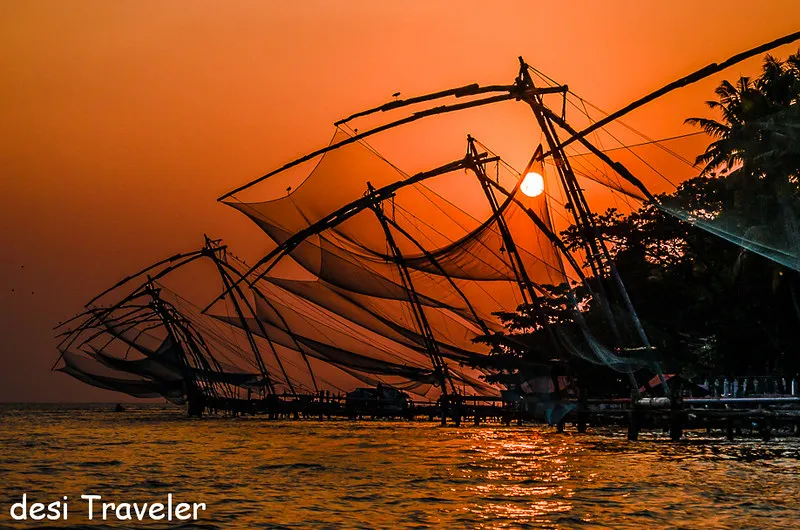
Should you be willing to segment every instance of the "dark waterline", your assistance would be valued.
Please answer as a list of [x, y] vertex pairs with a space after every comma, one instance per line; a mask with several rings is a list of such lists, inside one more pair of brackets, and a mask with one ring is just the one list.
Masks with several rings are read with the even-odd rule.
[[[129, 406], [126, 412], [114, 413], [110, 405], [0, 405], [0, 524], [36, 528], [34, 521], [13, 523], [7, 510], [26, 493], [32, 501], [51, 502], [66, 494], [70, 500], [70, 519], [56, 525], [76, 528], [88, 524], [80, 494], [98, 494], [110, 502], [162, 502], [170, 492], [180, 501], [206, 502], [209, 508], [194, 527], [211, 528], [605, 528], [797, 528], [800, 515], [800, 438], [728, 442], [690, 433], [687, 441], [677, 444], [660, 435], [643, 435], [639, 442], [629, 443], [622, 431], [558, 434], [546, 427], [439, 427], [434, 423], [277, 421], [254, 418], [189, 420], [177, 409], [151, 405]], [[176, 528], [181, 523], [117, 523], [116, 527]]]

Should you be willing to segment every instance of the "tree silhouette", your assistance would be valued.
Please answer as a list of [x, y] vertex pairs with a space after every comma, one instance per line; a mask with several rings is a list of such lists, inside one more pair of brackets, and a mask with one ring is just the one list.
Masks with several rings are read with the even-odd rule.
[[[713, 140], [695, 162], [703, 167], [700, 176], [683, 182], [674, 193], [657, 196], [660, 207], [651, 202], [626, 216], [613, 209], [593, 215], [597, 230], [591, 235], [606, 241], [636, 309], [665, 370], [691, 376], [740, 375], [781, 375], [795, 378], [800, 372], [800, 356], [795, 353], [800, 330], [800, 298], [798, 273], [697, 227], [693, 220], [717, 223], [737, 237], [777, 245], [788, 252], [800, 250], [800, 231], [796, 230], [800, 210], [800, 51], [783, 62], [767, 55], [758, 78], [742, 77], [735, 82], [723, 81], [715, 91], [717, 99], [707, 105], [719, 118], [698, 117], [685, 120], [709, 133]], [[493, 380], [514, 385], [544, 371], [541, 367], [551, 363], [556, 371], [574, 374], [596, 392], [618, 393], [620, 379], [578, 357], [556, 363], [545, 339], [545, 330], [529, 307], [521, 306], [517, 311], [500, 314], [507, 331], [478, 339], [492, 346], [498, 369]], [[544, 312], [557, 332], [578, 335], [575, 318], [565, 301], [567, 286], [551, 286]], [[580, 290], [582, 320], [590, 325], [600, 339], [611, 341], [598, 304], [587, 289]], [[573, 250], [582, 249], [585, 233], [573, 225], [561, 234], [566, 245]], [[684, 213], [689, 222], [678, 221], [666, 213], [663, 205]]]

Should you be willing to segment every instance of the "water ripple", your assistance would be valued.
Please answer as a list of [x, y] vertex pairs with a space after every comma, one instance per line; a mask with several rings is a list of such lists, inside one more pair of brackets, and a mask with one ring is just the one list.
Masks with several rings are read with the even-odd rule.
[[[145, 524], [146, 528], [620, 528], [794, 528], [800, 517], [800, 438], [778, 438], [769, 443], [749, 439], [733, 443], [689, 432], [687, 441], [676, 445], [660, 434], [643, 436], [639, 443], [628, 443], [623, 432], [608, 430], [588, 435], [558, 434], [547, 428], [490, 425], [443, 429], [432, 423], [330, 421], [272, 421], [262, 418], [188, 420], [176, 409], [133, 406], [124, 413], [110, 413], [107, 407], [84, 408], [0, 406], [0, 469], [4, 475], [0, 491], [0, 527], [11, 525], [7, 507], [27, 492], [31, 502], [51, 502], [66, 494], [70, 499], [71, 520], [59, 523], [62, 528], [111, 528], [115, 525], [86, 524], [80, 494], [97, 493], [110, 502], [164, 502], [169, 492], [179, 501], [207, 503], [208, 509], [200, 521], [184, 524]], [[18, 528], [35, 528], [30, 521]]]

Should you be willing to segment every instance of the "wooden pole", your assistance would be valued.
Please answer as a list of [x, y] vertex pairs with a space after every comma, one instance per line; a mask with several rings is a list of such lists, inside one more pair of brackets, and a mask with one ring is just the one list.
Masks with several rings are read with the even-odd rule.
[[629, 441], [637, 441], [641, 427], [641, 412], [637, 404], [638, 398], [638, 391], [632, 391], [632, 395], [631, 404], [629, 412], [629, 419], [627, 436]]
[[670, 420], [670, 438], [674, 441], [680, 441], [683, 433], [683, 424], [686, 416], [684, 412], [680, 398], [674, 395], [671, 401]]

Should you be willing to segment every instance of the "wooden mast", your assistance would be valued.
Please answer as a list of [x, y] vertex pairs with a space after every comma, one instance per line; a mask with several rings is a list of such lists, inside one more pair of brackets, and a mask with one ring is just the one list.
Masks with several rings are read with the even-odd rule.
[[[413, 316], [422, 337], [427, 351], [434, 369], [434, 373], [439, 382], [441, 390], [441, 424], [445, 426], [450, 398], [447, 388], [449, 382], [453, 396], [457, 396], [457, 391], [448, 371], [448, 367], [441, 354], [436, 338], [425, 314], [424, 309], [415, 288], [408, 268], [403, 255], [394, 238], [382, 208], [382, 202], [378, 201], [369, 202], [369, 206], [375, 214], [383, 230], [394, 261], [399, 271], [402, 283], [406, 291]], [[374, 197], [377, 190], [369, 183], [367, 197]], [[456, 424], [460, 423], [457, 415], [456, 415]]]
[[[543, 96], [539, 94], [532, 94], [524, 98], [531, 108], [550, 149], [549, 153], [552, 158], [567, 199], [566, 209], [571, 211], [575, 224], [581, 232], [588, 264], [596, 280], [603, 308], [613, 332], [621, 340], [620, 332], [616, 325], [616, 320], [608, 305], [610, 289], [607, 281], [610, 276], [618, 276], [605, 242], [597, 236], [597, 226], [585, 196], [565, 153], [550, 115], [544, 112]], [[640, 324], [621, 281], [617, 278], [617, 285], [628, 309], [632, 314], [639, 331], [639, 335], [649, 351], [650, 344]], [[523, 87], [535, 87], [529, 72], [529, 68], [522, 57], [519, 57], [520, 67], [518, 81]], [[634, 393], [638, 394], [639, 386], [633, 373], [627, 372]]]

